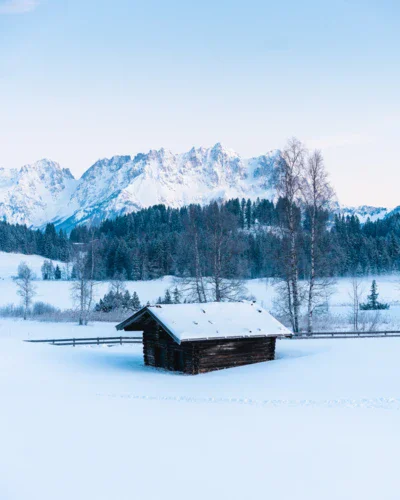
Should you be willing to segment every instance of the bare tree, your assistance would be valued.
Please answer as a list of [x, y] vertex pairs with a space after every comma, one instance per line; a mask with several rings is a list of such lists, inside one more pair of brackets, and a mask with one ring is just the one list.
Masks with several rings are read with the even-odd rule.
[[16, 280], [16, 284], [18, 289], [17, 294], [21, 297], [24, 310], [24, 320], [26, 320], [30, 305], [31, 305], [33, 298], [36, 294], [36, 288], [33, 282], [35, 276], [32, 270], [25, 262], [21, 262], [18, 267], [18, 274]]
[[126, 290], [125, 277], [123, 273], [118, 272], [114, 274], [114, 276], [110, 282], [110, 291], [114, 292], [116, 294], [121, 294]]
[[[238, 244], [234, 233], [236, 226], [232, 214], [225, 210], [216, 202], [206, 208], [206, 217], [202, 220], [203, 215], [200, 207], [193, 205], [189, 207], [188, 236], [189, 259], [191, 263], [191, 276], [179, 280], [179, 288], [185, 299], [191, 302], [230, 301], [237, 301], [246, 298], [246, 289], [243, 281], [237, 278], [236, 257], [242, 250]], [[202, 226], [202, 221], [207, 224]]]
[[191, 233], [193, 240], [193, 249], [194, 255], [195, 273], [194, 280], [192, 283], [193, 290], [199, 303], [207, 302], [205, 290], [205, 286], [203, 276], [202, 268], [200, 260], [199, 243], [199, 236], [197, 227], [194, 220], [192, 218], [191, 225]]
[[291, 138], [281, 152], [278, 165], [277, 178], [277, 190], [280, 197], [285, 200], [285, 218], [284, 231], [288, 238], [288, 244], [287, 253], [284, 257], [285, 261], [286, 284], [287, 292], [289, 296], [288, 304], [290, 309], [290, 314], [294, 332], [299, 332], [300, 300], [298, 274], [298, 262], [297, 239], [299, 228], [296, 206], [300, 199], [306, 152], [304, 145], [297, 138]]
[[[273, 308], [276, 315], [285, 323], [289, 324], [294, 331], [295, 326], [294, 326], [293, 303], [293, 294], [291, 288], [291, 281], [288, 277], [283, 280], [279, 280], [274, 284], [276, 292], [273, 302]], [[302, 304], [304, 300], [306, 291], [303, 283], [299, 281], [298, 285], [299, 303]]]
[[211, 271], [206, 280], [208, 293], [213, 301], [219, 302], [224, 301], [239, 301], [246, 297], [246, 290], [243, 280], [237, 278], [237, 273], [235, 267], [235, 257], [241, 250], [238, 246], [234, 234], [235, 222], [231, 213], [225, 211], [216, 202], [209, 207], [210, 213], [208, 219], [209, 238], [208, 242], [209, 258], [211, 265]]
[[75, 279], [71, 287], [71, 295], [73, 300], [77, 306], [79, 315], [78, 319], [79, 325], [87, 325], [89, 321], [93, 306], [93, 302], [95, 297], [95, 287], [97, 283], [94, 279], [95, 266], [96, 260], [95, 241], [92, 237], [88, 251], [82, 251], [82, 249], [78, 249], [75, 253], [74, 260], [74, 269]]
[[330, 207], [334, 193], [332, 188], [328, 180], [328, 175], [325, 168], [323, 157], [320, 151], [316, 150], [309, 156], [305, 165], [301, 188], [305, 210], [309, 220], [310, 232], [310, 274], [308, 282], [307, 313], [307, 329], [308, 333], [313, 333], [313, 313], [316, 306], [320, 303], [320, 299], [325, 297], [328, 292], [328, 288], [332, 286], [333, 281], [328, 279], [319, 279], [317, 283], [317, 276], [323, 274], [323, 260], [319, 251], [319, 242], [325, 228], [324, 219], [324, 214]]
[[196, 205], [189, 205], [189, 216], [186, 224], [187, 234], [188, 235], [187, 246], [189, 258], [189, 262], [191, 263], [192, 271], [188, 273], [189, 275], [185, 277], [177, 283], [182, 294], [189, 302], [203, 303], [208, 301], [206, 293], [206, 284], [204, 276], [204, 258], [201, 257], [200, 246], [201, 237], [199, 220], [201, 215], [201, 208]]
[[362, 331], [368, 331], [370, 332], [379, 330], [379, 327], [382, 321], [382, 316], [380, 310], [372, 310], [368, 311], [360, 311], [358, 323], [358, 329]]
[[214, 276], [207, 278], [209, 287], [208, 288], [210, 300], [218, 302], [222, 301], [233, 302], [237, 302], [243, 300], [249, 299], [248, 295], [248, 291], [245, 285], [243, 280], [239, 279], [235, 279], [223, 278], [218, 280], [218, 290], [216, 286], [217, 284]]
[[223, 270], [224, 250], [224, 246], [226, 246], [227, 240], [227, 232], [224, 226], [224, 221], [222, 220], [220, 208], [216, 202], [212, 207], [212, 216], [210, 220], [211, 245], [212, 269], [212, 275], [208, 280], [214, 292], [214, 300], [219, 303], [223, 298], [222, 288], [223, 286]]
[[364, 290], [362, 283], [358, 277], [354, 276], [351, 281], [351, 289], [349, 293], [352, 303], [352, 316], [353, 330], [358, 332], [359, 328], [360, 309], [360, 305], [362, 297]]
[[64, 263], [62, 270], [62, 279], [67, 280], [67, 281], [71, 279], [72, 270], [72, 266], [73, 264], [69, 259], [68, 261]]

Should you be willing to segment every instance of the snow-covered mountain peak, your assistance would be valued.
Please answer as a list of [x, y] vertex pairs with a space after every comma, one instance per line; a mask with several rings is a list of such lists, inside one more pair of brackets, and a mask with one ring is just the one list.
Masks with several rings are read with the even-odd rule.
[[81, 180], [88, 180], [96, 178], [98, 176], [102, 175], [103, 172], [114, 172], [120, 169], [124, 165], [131, 160], [131, 156], [117, 156], [119, 155], [108, 158], [104, 158], [97, 161], [82, 175]]
[[107, 217], [113, 217], [156, 204], [163, 203], [174, 208], [193, 203], [205, 204], [212, 200], [222, 200], [236, 197], [273, 198], [275, 194], [273, 183], [276, 160], [276, 152], [249, 159], [243, 159], [236, 152], [219, 143], [209, 147], [193, 147], [187, 152], [177, 154], [165, 148], [151, 150], [146, 153], [138, 153], [135, 157], [119, 155], [98, 160], [85, 172], [79, 180], [75, 180], [68, 169], [63, 169], [58, 163], [45, 159], [17, 170], [0, 170], [0, 216], [11, 222], [25, 223], [29, 225], [38, 226], [50, 221], [67, 228], [83, 222], [97, 223]]
[[384, 218], [392, 212], [391, 208], [379, 207], [375, 207], [367, 205], [355, 207], [341, 207], [340, 210], [341, 215], [348, 216], [357, 216], [362, 225], [369, 220], [373, 222], [380, 219]]
[[24, 165], [20, 169], [0, 170], [0, 217], [10, 222], [24, 224], [31, 226], [39, 226], [51, 219], [57, 211], [60, 205], [67, 203], [76, 186], [76, 181], [69, 169], [62, 168], [58, 163], [47, 159], [42, 159], [32, 164]]
[[68, 168], [62, 168], [59, 163], [48, 159], [42, 159], [32, 164], [28, 164], [23, 166], [18, 170], [14, 169], [14, 172], [21, 178], [31, 177], [33, 178], [38, 177], [42, 179], [46, 179], [48, 183], [49, 182], [57, 182], [57, 180], [68, 179], [73, 180], [74, 178], [71, 172]]
[[[77, 181], [68, 169], [63, 168], [56, 162], [46, 159], [15, 169], [7, 170], [0, 167], [0, 217], [12, 223], [23, 223], [29, 226], [40, 226], [50, 221], [67, 230], [81, 223], [98, 223], [107, 218], [112, 218], [153, 205], [162, 203], [171, 207], [179, 207], [192, 203], [204, 204], [214, 200], [225, 200], [233, 198], [261, 198], [274, 199], [276, 195], [275, 185], [279, 150], [272, 150], [263, 155], [247, 159], [220, 143], [207, 147], [192, 147], [188, 152], [176, 153], [164, 148], [154, 149], [134, 156], [118, 155], [97, 160]], [[340, 208], [337, 202], [337, 210], [346, 215], [357, 215], [363, 224], [369, 218], [374, 221], [389, 214], [389, 209], [365, 206]]]
[[249, 197], [254, 199], [258, 197], [274, 198], [275, 194], [273, 187], [274, 167], [276, 160], [276, 151], [257, 158], [243, 159], [234, 151], [225, 147], [220, 142], [210, 147], [192, 148], [186, 152], [178, 154], [164, 148], [151, 150], [146, 153], [140, 153], [133, 157], [121, 156], [100, 160], [90, 167], [79, 181], [76, 189], [66, 207], [64, 215], [56, 220], [66, 228], [85, 221], [98, 222], [107, 217], [113, 217], [156, 204], [163, 203], [172, 207], [178, 207], [192, 203], [204, 204], [212, 200], [221, 200], [237, 197]]

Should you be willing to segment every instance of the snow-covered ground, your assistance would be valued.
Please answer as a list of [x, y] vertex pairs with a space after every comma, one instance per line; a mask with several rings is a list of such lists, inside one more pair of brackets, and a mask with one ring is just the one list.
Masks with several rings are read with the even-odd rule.
[[397, 457], [400, 446], [399, 418], [400, 414], [400, 339], [278, 340], [276, 361], [195, 376], [185, 376], [143, 366], [141, 347], [61, 347], [23, 343], [21, 339], [114, 334], [113, 325], [104, 323], [83, 327], [73, 325], [0, 320], [0, 390], [1, 398], [0, 499], [5, 500], [43, 500], [176, 499], [188, 494], [193, 499], [235, 499], [272, 498], [276, 500], [398, 499]]
[[[11, 254], [0, 252], [0, 307], [12, 303], [17, 304], [20, 300], [17, 294], [17, 289], [12, 279], [17, 273], [18, 264], [24, 259], [34, 270], [39, 280], [35, 282], [37, 294], [35, 300], [49, 303], [61, 309], [68, 309], [73, 307], [71, 295], [71, 282], [65, 281], [42, 281], [40, 269], [44, 258], [39, 256], [30, 256], [19, 254]], [[363, 300], [366, 300], [371, 285], [372, 279], [376, 279], [380, 295], [379, 300], [390, 303], [390, 310], [380, 312], [379, 323], [382, 328], [389, 329], [400, 329], [400, 275], [383, 275], [369, 277], [361, 279], [361, 286], [363, 290]], [[352, 287], [350, 278], [338, 278], [333, 288], [333, 293], [329, 300], [329, 318], [328, 322], [331, 328], [336, 324], [337, 328], [342, 329], [351, 327], [351, 291]], [[151, 281], [126, 282], [127, 289], [131, 292], [136, 291], [143, 305], [148, 301], [154, 304], [160, 296], [164, 296], [166, 289], [176, 286], [176, 280], [172, 277], [166, 277]], [[272, 280], [257, 279], [247, 281], [246, 285], [250, 294], [264, 307], [270, 311], [274, 311], [274, 302], [277, 291]], [[101, 298], [108, 290], [110, 285], [106, 282], [101, 282], [96, 288], [96, 299]], [[316, 317], [316, 327], [324, 327], [327, 322], [325, 315], [319, 321]], [[361, 315], [367, 326], [371, 323], [370, 315]]]
[[[29, 266], [34, 272], [37, 279], [42, 279], [41, 268], [45, 259], [44, 257], [36, 255], [27, 255], [16, 253], [12, 253], [0, 252], [0, 280], [9, 280], [17, 275], [18, 267], [21, 262], [26, 262]], [[54, 265], [60, 264], [60, 268], [64, 268], [64, 263], [56, 261], [52, 261]]]

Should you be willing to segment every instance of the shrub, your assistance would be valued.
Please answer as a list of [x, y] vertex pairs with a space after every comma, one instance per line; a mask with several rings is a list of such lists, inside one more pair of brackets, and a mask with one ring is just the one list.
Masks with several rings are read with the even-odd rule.
[[13, 304], [9, 304], [0, 308], [0, 317], [13, 317], [20, 318], [24, 317], [24, 308], [21, 306], [16, 306]]
[[60, 311], [59, 309], [55, 307], [50, 304], [39, 301], [39, 302], [34, 303], [31, 314], [34, 316], [39, 316], [53, 314], [59, 313]]
[[122, 310], [123, 311], [134, 311], [139, 310], [141, 306], [139, 298], [136, 292], [130, 295], [129, 291], [121, 292], [115, 292], [112, 290], [105, 294], [104, 296], [95, 307], [95, 312], [101, 312], [108, 313], [112, 311]]

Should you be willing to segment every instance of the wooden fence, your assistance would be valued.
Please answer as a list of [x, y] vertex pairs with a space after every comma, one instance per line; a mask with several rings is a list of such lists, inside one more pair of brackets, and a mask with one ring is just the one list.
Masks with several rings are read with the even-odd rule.
[[353, 338], [372, 338], [395, 337], [400, 337], [400, 331], [357, 331], [341, 332], [335, 331], [337, 332], [315, 332], [310, 334], [303, 332], [294, 334], [289, 338], [294, 339], [323, 339], [332, 338], [336, 339]]
[[[85, 345], [111, 345], [142, 344], [142, 336], [114, 336], [112, 337], [98, 337], [76, 338], [52, 339], [31, 339], [25, 340], [25, 342], [34, 343], [45, 343], [58, 346], [74, 346]], [[309, 334], [304, 332], [298, 333], [286, 338], [293, 339], [302, 339], [306, 340], [319, 339], [335, 339], [358, 338], [377, 338], [400, 337], [400, 331], [376, 331], [372, 332], [368, 331], [360, 331], [356, 332], [352, 331], [346, 332], [336, 332], [316, 332]]]
[[83, 345], [113, 345], [120, 344], [118, 345], [129, 344], [137, 344], [142, 343], [142, 337], [140, 336], [128, 337], [124, 336], [114, 337], [99, 337], [77, 338], [53, 339], [42, 339], [38, 340], [34, 339], [25, 340], [25, 342], [36, 343], [47, 343], [52, 345], [61, 346], [66, 346], [70, 345], [74, 346]]

